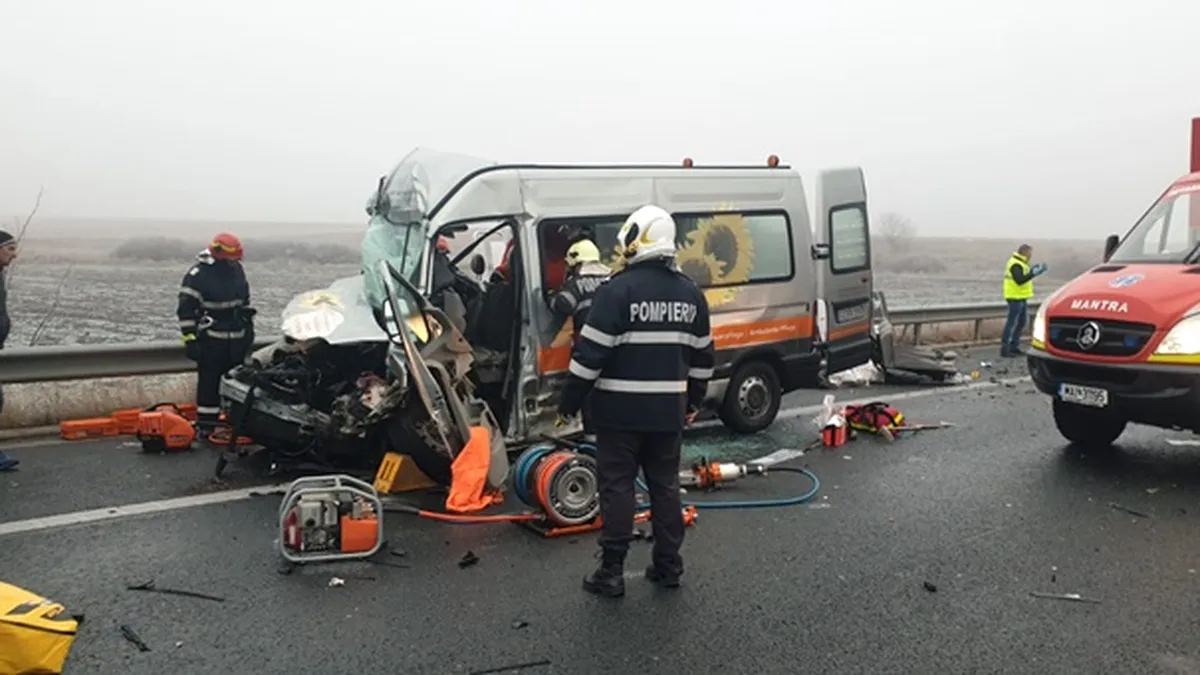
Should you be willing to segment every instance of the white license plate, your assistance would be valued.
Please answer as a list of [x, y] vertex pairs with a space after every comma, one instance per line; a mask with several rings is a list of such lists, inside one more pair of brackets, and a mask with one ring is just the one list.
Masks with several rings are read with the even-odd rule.
[[838, 324], [844, 324], [862, 320], [866, 318], [867, 314], [867, 306], [863, 304], [837, 310], [835, 313], [835, 319]]
[[1059, 388], [1059, 398], [1065, 402], [1092, 407], [1106, 407], [1108, 403], [1108, 391], [1103, 389], [1072, 384], [1062, 383]]

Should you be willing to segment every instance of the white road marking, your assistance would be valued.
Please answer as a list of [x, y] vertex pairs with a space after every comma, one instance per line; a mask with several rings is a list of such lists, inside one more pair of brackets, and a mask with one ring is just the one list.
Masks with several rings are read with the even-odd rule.
[[51, 529], [73, 525], [103, 521], [209, 505], [226, 503], [246, 499], [258, 494], [288, 489], [288, 484], [271, 486], [261, 486], [216, 492], [207, 494], [153, 501], [60, 514], [4, 523], [0, 523], [0, 536]]
[[[184, 497], [144, 502], [54, 515], [9, 522], [0, 522], [0, 536], [41, 531], [74, 525], [126, 518], [130, 517], [225, 503], [248, 499], [256, 494], [285, 491], [289, 484], [267, 485]], [[891, 402], [958, 393], [1030, 381], [1029, 376], [991, 381], [897, 393], [892, 395], [872, 396], [851, 400], [835, 400], [840, 406], [882, 399]], [[789, 419], [808, 414], [814, 414], [823, 408], [821, 403], [782, 410], [778, 414], [778, 419]], [[696, 424], [692, 428], [706, 428], [721, 425], [715, 420]], [[830, 390], [835, 396], [838, 390]]]

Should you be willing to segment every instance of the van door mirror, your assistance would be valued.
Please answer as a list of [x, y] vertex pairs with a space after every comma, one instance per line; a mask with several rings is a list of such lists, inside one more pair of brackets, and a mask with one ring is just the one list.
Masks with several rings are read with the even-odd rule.
[[811, 253], [813, 260], [826, 260], [830, 258], [831, 254], [831, 249], [830, 244], [824, 243], [812, 244]]
[[1118, 246], [1120, 239], [1118, 235], [1114, 234], [1110, 234], [1107, 238], [1105, 242], [1103, 261], [1108, 262]]
[[471, 271], [477, 276], [482, 277], [486, 269], [486, 264], [482, 255], [478, 253], [471, 257], [470, 266]]

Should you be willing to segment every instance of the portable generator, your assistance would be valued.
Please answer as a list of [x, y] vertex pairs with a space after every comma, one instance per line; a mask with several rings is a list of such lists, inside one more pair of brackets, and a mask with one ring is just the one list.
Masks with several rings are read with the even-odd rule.
[[180, 452], [190, 450], [196, 435], [195, 427], [185, 416], [179, 407], [172, 403], [159, 403], [145, 409], [138, 414], [136, 437], [141, 444], [143, 452], [154, 453]]
[[378, 552], [383, 544], [383, 505], [377, 493], [370, 484], [347, 475], [329, 475], [301, 478], [294, 481], [281, 501], [279, 512], [279, 553], [289, 563], [326, 562], [367, 558]]

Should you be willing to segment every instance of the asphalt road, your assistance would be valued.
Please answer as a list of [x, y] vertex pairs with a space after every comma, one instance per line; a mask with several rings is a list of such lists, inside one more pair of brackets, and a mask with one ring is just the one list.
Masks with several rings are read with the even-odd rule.
[[[267, 495], [185, 507], [170, 501], [157, 512], [90, 522], [80, 511], [208, 493], [209, 456], [146, 457], [117, 443], [9, 449], [23, 460], [23, 471], [0, 478], [0, 579], [58, 600], [86, 616], [66, 673], [524, 673], [1042, 673], [1200, 673], [1196, 591], [1200, 581], [1199, 507], [1200, 449], [1167, 443], [1183, 434], [1132, 427], [1111, 455], [1084, 456], [1066, 447], [1054, 429], [1047, 403], [1026, 381], [915, 391], [879, 386], [855, 393], [891, 401], [915, 421], [951, 421], [955, 428], [921, 433], [889, 445], [865, 437], [838, 451], [817, 450], [795, 463], [820, 475], [822, 493], [809, 505], [756, 511], [704, 511], [685, 543], [685, 588], [659, 592], [637, 577], [648, 559], [648, 544], [634, 543], [625, 599], [595, 599], [579, 590], [580, 578], [595, 562], [592, 536], [547, 542], [514, 525], [452, 526], [395, 515], [387, 523], [390, 540], [404, 555], [382, 555], [388, 566], [356, 562], [279, 575], [272, 547], [278, 498]], [[807, 443], [812, 433], [806, 408], [750, 440], [707, 429], [689, 437], [690, 453], [745, 458]], [[800, 476], [745, 479], [730, 490], [742, 497], [776, 496], [808, 488]], [[125, 585], [148, 580], [170, 587], [220, 595], [224, 603], [127, 590]], [[152, 649], [142, 653], [121, 637], [120, 624], [131, 626]], [[1030, 592], [1078, 593], [1098, 604], [1036, 598]], [[790, 399], [789, 407], [816, 404], [821, 393], [809, 392]], [[460, 569], [458, 562], [470, 550], [479, 563]], [[64, 524], [29, 519], [62, 514]], [[345, 580], [344, 587], [327, 586], [333, 575]], [[533, 663], [522, 670], [488, 670]]]

